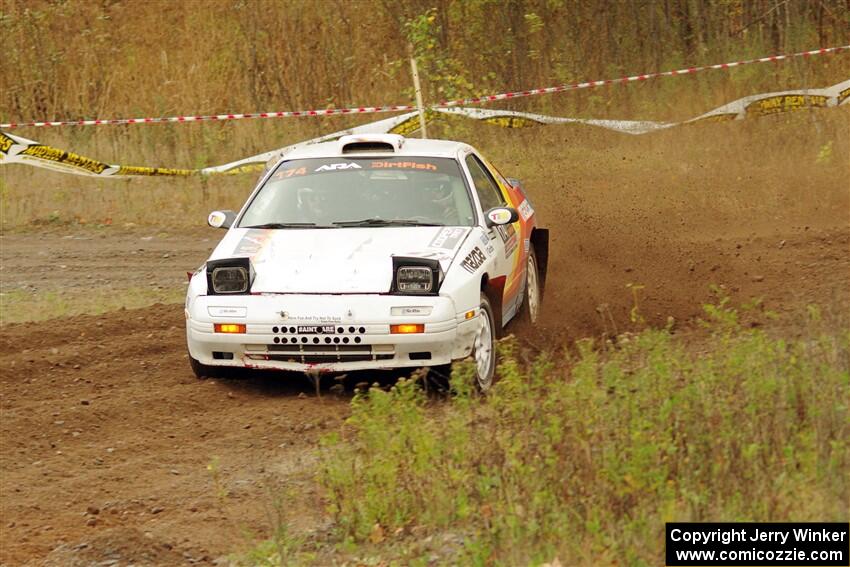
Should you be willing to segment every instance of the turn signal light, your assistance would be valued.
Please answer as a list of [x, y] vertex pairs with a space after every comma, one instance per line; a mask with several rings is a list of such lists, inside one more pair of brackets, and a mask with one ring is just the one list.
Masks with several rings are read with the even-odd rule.
[[246, 333], [246, 325], [244, 324], [214, 323], [214, 331], [217, 333], [244, 334]]
[[424, 324], [396, 324], [390, 326], [391, 334], [405, 334], [424, 333]]

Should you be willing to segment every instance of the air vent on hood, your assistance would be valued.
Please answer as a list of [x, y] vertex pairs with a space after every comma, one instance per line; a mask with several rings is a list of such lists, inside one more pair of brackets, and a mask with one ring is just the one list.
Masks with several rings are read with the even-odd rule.
[[404, 137], [394, 134], [363, 134], [359, 135], [349, 135], [339, 138], [340, 150], [342, 154], [361, 153], [394, 153], [400, 150], [404, 142]]
[[358, 142], [356, 143], [352, 143], [345, 146], [342, 151], [343, 154], [356, 153], [391, 153], [395, 151], [393, 146], [391, 144], [380, 142]]

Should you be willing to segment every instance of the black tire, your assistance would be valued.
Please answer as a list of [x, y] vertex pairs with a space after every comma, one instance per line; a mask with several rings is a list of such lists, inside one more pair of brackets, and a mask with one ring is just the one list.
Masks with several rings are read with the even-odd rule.
[[496, 360], [496, 335], [495, 322], [491, 305], [489, 300], [485, 294], [481, 293], [480, 316], [484, 318], [485, 325], [480, 334], [476, 336], [472, 354], [476, 364], [476, 387], [480, 392], [485, 393], [491, 388], [495, 378]]
[[189, 358], [190, 366], [196, 378], [200, 379], [215, 378], [220, 377], [222, 373], [220, 368], [206, 365], [201, 363], [195, 359], [189, 353]]
[[451, 388], [452, 364], [442, 364], [444, 365], [439, 365], [428, 367], [427, 379], [429, 388], [433, 387], [438, 391], [444, 391], [448, 392]]
[[520, 327], [525, 328], [533, 327], [538, 322], [542, 297], [542, 291], [539, 267], [534, 247], [531, 244], [528, 256], [526, 270], [526, 284], [523, 293], [523, 300], [515, 319]]

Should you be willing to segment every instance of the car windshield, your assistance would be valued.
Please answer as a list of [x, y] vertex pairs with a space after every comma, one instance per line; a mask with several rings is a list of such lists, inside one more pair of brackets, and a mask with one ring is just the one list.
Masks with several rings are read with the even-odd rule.
[[280, 164], [251, 201], [239, 223], [240, 228], [325, 228], [401, 226], [472, 226], [475, 220], [469, 195], [456, 160], [445, 158], [405, 157], [375, 158], [331, 158], [291, 160]]

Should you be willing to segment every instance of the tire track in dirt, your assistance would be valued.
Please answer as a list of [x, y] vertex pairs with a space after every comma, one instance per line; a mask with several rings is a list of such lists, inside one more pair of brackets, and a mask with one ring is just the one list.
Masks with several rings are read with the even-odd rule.
[[244, 544], [242, 532], [268, 533], [267, 510], [277, 492], [298, 495], [287, 504], [305, 529], [322, 521], [321, 505], [313, 491], [312, 478], [317, 440], [324, 431], [338, 427], [348, 410], [347, 400], [328, 393], [316, 400], [311, 386], [297, 376], [271, 374], [245, 380], [197, 381], [191, 373], [185, 356], [182, 310], [179, 305], [157, 306], [146, 309], [116, 312], [100, 317], [82, 316], [40, 323], [7, 326], [0, 334], [4, 347], [2, 389], [2, 517], [0, 562], [12, 564], [40, 563], [47, 555], [54, 564], [86, 564], [87, 558], [110, 559], [110, 552], [123, 562], [162, 564], [211, 560]]

